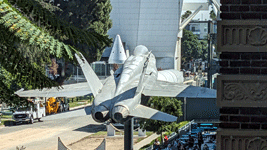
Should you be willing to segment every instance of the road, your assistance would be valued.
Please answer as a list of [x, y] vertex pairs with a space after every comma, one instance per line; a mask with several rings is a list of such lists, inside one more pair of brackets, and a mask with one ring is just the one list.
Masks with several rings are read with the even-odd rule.
[[92, 119], [91, 115], [77, 117], [73, 118], [61, 119], [56, 120], [39, 122], [37, 121], [33, 124], [25, 124], [0, 128], [0, 150], [14, 150], [17, 146], [21, 147], [22, 146], [26, 147], [26, 150], [53, 150], [57, 149], [57, 145], [58, 137], [60, 137], [63, 142], [67, 145], [74, 142], [79, 140], [91, 134], [101, 130], [105, 129], [104, 125], [97, 123]]

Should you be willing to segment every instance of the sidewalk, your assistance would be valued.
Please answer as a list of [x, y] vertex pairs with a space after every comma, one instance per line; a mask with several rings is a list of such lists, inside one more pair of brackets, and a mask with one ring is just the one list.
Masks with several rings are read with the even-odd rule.
[[89, 103], [85, 105], [82, 105], [70, 108], [70, 110], [75, 110], [81, 108], [88, 107], [86, 106], [91, 106], [92, 104], [93, 103]]
[[153, 134], [139, 142], [134, 145], [133, 148], [134, 150], [138, 150], [144, 146], [148, 144], [152, 141], [156, 139], [156, 138], [160, 136], [160, 134], [157, 134], [155, 133]]

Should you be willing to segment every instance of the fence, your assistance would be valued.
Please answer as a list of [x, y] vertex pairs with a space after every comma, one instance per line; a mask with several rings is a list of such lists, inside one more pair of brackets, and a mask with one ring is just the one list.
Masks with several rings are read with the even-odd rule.
[[195, 123], [194, 122], [194, 120], [191, 121], [184, 126], [178, 130], [178, 134], [179, 133], [182, 131], [184, 131], [191, 127], [191, 124]]
[[[178, 130], [178, 134], [174, 132], [172, 133], [168, 136], [168, 140], [171, 141], [178, 137], [181, 131], [184, 131], [189, 129], [190, 127], [191, 129], [191, 124], [195, 123], [194, 122], [194, 120], [191, 121]], [[153, 145], [152, 145], [147, 148], [145, 149], [148, 150], [153, 150]]]

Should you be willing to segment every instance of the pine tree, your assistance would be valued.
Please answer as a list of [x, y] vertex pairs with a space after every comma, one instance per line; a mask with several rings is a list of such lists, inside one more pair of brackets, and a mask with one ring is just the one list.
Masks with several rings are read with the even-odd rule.
[[[66, 20], [71, 24], [78, 28], [83, 29], [89, 31], [93, 31], [101, 35], [107, 35], [108, 30], [111, 28], [112, 24], [111, 20], [109, 15], [111, 11], [112, 6], [111, 8], [110, 0], [75, 0], [69, 1], [55, 1], [54, 6], [60, 6], [56, 8], [60, 8], [55, 11], [55, 12], [61, 19]], [[87, 54], [85, 57], [89, 63], [94, 62], [92, 61], [100, 60], [101, 57], [105, 47], [110, 46], [103, 42], [99, 42], [97, 46], [94, 47], [83, 44], [77, 44], [76, 46], [83, 52]], [[66, 71], [68, 66], [66, 64], [70, 64], [67, 61], [64, 66], [61, 68], [65, 68], [63, 76], [60, 74], [54, 79], [58, 82], [63, 83], [65, 79], [67, 79], [70, 75], [71, 77], [71, 73], [65, 72]], [[59, 70], [61, 69], [60, 67]]]
[[[56, 12], [60, 18], [66, 20], [72, 24], [76, 27], [87, 30], [88, 31], [94, 31], [99, 34], [102, 35], [107, 35], [108, 30], [112, 27], [112, 22], [109, 15], [111, 11], [112, 7], [109, 0], [73, 0], [71, 1], [60, 1], [59, 3], [55, 2], [55, 5], [59, 5], [60, 10], [62, 11], [56, 11]], [[88, 47], [88, 45], [81, 45], [80, 43], [79, 48], [85, 53], [89, 53], [94, 54], [87, 57], [86, 57], [89, 62], [100, 60], [101, 57], [104, 49], [107, 45], [104, 43], [98, 43], [97, 47]]]
[[[51, 57], [63, 58], [67, 61], [72, 61], [77, 62], [74, 58], [74, 53], [81, 52], [85, 55], [89, 53], [85, 53], [77, 48], [77, 45], [82, 43], [92, 47], [97, 47], [101, 43], [110, 44], [111, 42], [107, 35], [102, 35], [93, 31], [78, 28], [59, 18], [50, 10], [46, 8], [38, 0], [29, 0], [25, 1], [17, 0], [0, 0], [0, 62], [1, 68], [5, 69], [16, 82], [22, 85], [27, 85], [28, 88], [40, 89], [47, 87], [58, 86], [58, 83], [45, 76], [44, 65], [50, 62]], [[0, 83], [0, 101], [9, 102], [13, 99], [20, 99], [14, 94], [14, 90], [8, 86], [3, 82], [6, 78], [6, 76], [1, 76], [2, 80]], [[10, 102], [15, 104], [15, 101]]]

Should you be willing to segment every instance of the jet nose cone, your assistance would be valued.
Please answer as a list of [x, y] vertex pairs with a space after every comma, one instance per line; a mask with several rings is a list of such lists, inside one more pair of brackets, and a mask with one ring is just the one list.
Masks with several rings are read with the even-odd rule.
[[129, 114], [129, 111], [126, 107], [122, 106], [115, 106], [112, 111], [112, 116], [113, 120], [117, 122], [121, 122], [125, 121]]
[[109, 118], [109, 114], [108, 116], [109, 110], [104, 106], [100, 106], [102, 105], [98, 106], [97, 106], [92, 109], [92, 113], [93, 119], [97, 122], [104, 122], [108, 120]]

